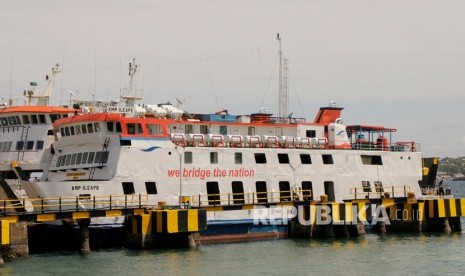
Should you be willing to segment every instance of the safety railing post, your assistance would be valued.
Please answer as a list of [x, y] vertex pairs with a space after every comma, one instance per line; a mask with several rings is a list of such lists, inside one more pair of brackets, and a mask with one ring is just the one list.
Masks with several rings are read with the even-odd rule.
[[230, 193], [228, 193], [228, 205], [232, 205], [230, 203]]
[[4, 202], [3, 207], [3, 212], [6, 213], [6, 200], [3, 200], [3, 204]]
[[139, 194], [139, 207], [140, 209], [142, 204], [140, 203], [142, 203], [141, 200], [141, 194]]
[[199, 193], [199, 202], [198, 200], [199, 204], [199, 208], [201, 205], [201, 195]]
[[125, 209], [127, 209], [127, 193], [125, 196]]
[[109, 209], [112, 209], [112, 195], [110, 195], [109, 198]]
[[94, 194], [93, 199], [93, 208], [95, 211], [96, 207], [96, 197]]
[[78, 211], [78, 199], [79, 199], [77, 195], [76, 197], [76, 211]]
[[59, 211], [61, 214], [62, 207], [61, 209], [62, 205], [61, 207], [62, 201], [60, 196], [59, 199]]
[[395, 195], [395, 190], [394, 186], [391, 187], [392, 191], [392, 196], [394, 199]]
[[404, 190], [404, 197], [406, 197], [407, 196], [406, 191], [406, 185], [403, 186]]
[[41, 212], [44, 213], [44, 200], [45, 199], [41, 198]]

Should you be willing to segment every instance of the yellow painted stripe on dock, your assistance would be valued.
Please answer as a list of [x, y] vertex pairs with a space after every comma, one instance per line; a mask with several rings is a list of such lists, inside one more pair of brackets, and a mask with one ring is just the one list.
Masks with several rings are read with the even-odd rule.
[[364, 209], [365, 205], [365, 202], [359, 202], [358, 205], [359, 215], [359, 219], [362, 221], [366, 221], [366, 210]]
[[434, 218], [434, 200], [427, 200], [429, 208], [428, 209], [429, 218]]
[[188, 232], [198, 231], [199, 230], [198, 219], [198, 210], [193, 209], [189, 209], [188, 212], [187, 222], [188, 224]]
[[146, 235], [150, 233], [151, 231], [151, 214], [142, 214], [140, 215], [141, 219], [141, 234]]
[[346, 223], [348, 222], [352, 222], [353, 220], [352, 203], [345, 203], [345, 219]]
[[56, 214], [51, 213], [49, 214], [37, 214], [37, 220], [35, 221], [39, 222], [52, 221], [56, 220]]
[[1, 241], [1, 245], [6, 245], [10, 244], [10, 226], [9, 228], [10, 222], [7, 220], [1, 220], [0, 223], [1, 227], [0, 225], [1, 236], [0, 234]]
[[438, 216], [439, 218], [443, 218], [446, 217], [445, 210], [445, 204], [444, 199], [439, 199], [437, 200], [438, 202]]
[[114, 217], [121, 216], [122, 214], [122, 210], [108, 210], [105, 212], [105, 216], [108, 217]]
[[424, 221], [425, 219], [425, 212], [424, 207], [425, 203], [423, 202], [419, 202], [418, 205], [418, 220], [420, 221]]
[[457, 212], [455, 199], [450, 199], [449, 202], [450, 217], [457, 217]]
[[465, 198], [461, 198], [460, 200], [461, 210], [461, 216], [465, 216]]
[[333, 203], [332, 206], [332, 211], [331, 215], [332, 215], [333, 222], [338, 223], [341, 221], [340, 215], [339, 204], [337, 203]]
[[[223, 207], [219, 206], [208, 206], [210, 207], [206, 207], [207, 211], [211, 212], [212, 211], [222, 211], [223, 209]], [[244, 210], [244, 207], [243, 208]]]
[[167, 218], [167, 232], [170, 233], [178, 233], [178, 211], [176, 210], [166, 210]]
[[139, 209], [134, 209], [133, 212], [134, 215], [140, 215], [145, 213], [145, 209], [141, 208]]
[[253, 210], [254, 209], [254, 205], [248, 204], [250, 205], [244, 205], [242, 206], [242, 210]]
[[393, 198], [385, 198], [387, 199], [382, 199], [382, 205], [386, 208], [387, 208], [395, 204], [395, 202]]
[[73, 220], [80, 219], [86, 219], [90, 218], [90, 212], [84, 211], [80, 211], [82, 212], [73, 212], [72, 215]]
[[9, 223], [15, 223], [19, 222], [19, 216], [5, 216], [7, 217], [2, 217], [2, 221], [3, 220], [9, 221]]
[[162, 233], [163, 229], [163, 211], [156, 211], [156, 229], [157, 227], [156, 232], [158, 233]]

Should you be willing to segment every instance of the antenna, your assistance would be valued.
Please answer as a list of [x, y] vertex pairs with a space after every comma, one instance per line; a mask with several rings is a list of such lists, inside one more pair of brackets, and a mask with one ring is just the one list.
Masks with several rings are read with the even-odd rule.
[[182, 100], [177, 97], [176, 98], [177, 103], [176, 107], [178, 108], [183, 104], [185, 104], [183, 103], [187, 100], [183, 99]]
[[276, 39], [278, 40], [279, 44], [279, 53], [278, 51], [279, 59], [279, 118], [284, 118], [287, 116], [288, 112], [288, 104], [289, 100], [288, 93], [288, 89], [287, 66], [287, 62], [288, 60], [283, 58], [283, 53], [282, 51], [281, 38], [278, 32]]

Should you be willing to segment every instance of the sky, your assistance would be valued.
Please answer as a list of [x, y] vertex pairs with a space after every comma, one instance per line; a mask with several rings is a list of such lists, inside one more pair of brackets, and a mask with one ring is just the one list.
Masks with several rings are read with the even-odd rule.
[[136, 80], [138, 94], [143, 95], [144, 103], [176, 102], [176, 98], [183, 100], [181, 109], [194, 113], [212, 113], [226, 108], [230, 114], [250, 114], [264, 107], [274, 114], [278, 114], [278, 71], [276, 64], [278, 45], [275, 34], [280, 33], [284, 56], [288, 59], [290, 90], [289, 111], [312, 122], [320, 106], [327, 106], [331, 100], [344, 107], [343, 118], [346, 124], [382, 125], [396, 129], [394, 141], [414, 141], [420, 144], [424, 156], [454, 157], [465, 156], [465, 125], [462, 120], [465, 100], [465, 1], [394, 0], [388, 1], [364, 0], [253, 0], [174, 0], [170, 1], [150, 0], [40, 0], [0, 0], [0, 98], [21, 99], [22, 91], [29, 88], [29, 82], [36, 81], [40, 89], [44, 87], [45, 77], [56, 63], [62, 64], [63, 72], [57, 77], [52, 104], [66, 104], [69, 100], [69, 91], [77, 92], [76, 98], [110, 100], [119, 98], [121, 89], [128, 86], [128, 64], [134, 57], [139, 65]]

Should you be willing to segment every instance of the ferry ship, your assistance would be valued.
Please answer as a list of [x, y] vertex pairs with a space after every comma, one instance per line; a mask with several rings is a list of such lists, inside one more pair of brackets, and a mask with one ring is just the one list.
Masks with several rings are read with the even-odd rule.
[[52, 124], [58, 119], [66, 117], [73, 114], [76, 110], [66, 107], [50, 106], [49, 102], [57, 74], [62, 71], [58, 64], [52, 68], [51, 76], [46, 75], [46, 86], [43, 92], [37, 91], [37, 82], [31, 82], [31, 89], [24, 91], [24, 105], [13, 105], [6, 103], [0, 104], [0, 184], [1, 188], [0, 197], [3, 199], [16, 199], [23, 196], [16, 172], [11, 165], [14, 163], [20, 164], [23, 174], [28, 178], [35, 173], [41, 174], [44, 170], [48, 169], [48, 163], [44, 160], [49, 160], [53, 151], [52, 146], [54, 139], [52, 128]]
[[[333, 203], [360, 198], [406, 197], [408, 192], [421, 196], [422, 160], [419, 144], [414, 142], [395, 142], [393, 138], [396, 129], [379, 126], [358, 125], [346, 126], [341, 119], [343, 108], [332, 102], [319, 110], [313, 122], [287, 116], [286, 103], [280, 103], [279, 117], [263, 111], [249, 115], [233, 116], [224, 111], [212, 114], [198, 114], [186, 113], [169, 104], [128, 106], [123, 110], [115, 109], [89, 114], [76, 114], [53, 122], [54, 151], [44, 163], [48, 164], [40, 179], [21, 180], [28, 197], [54, 198], [73, 197], [74, 202], [69, 208], [88, 209], [95, 197], [114, 195], [124, 195], [126, 205], [129, 197], [134, 203], [142, 195], [147, 196], [149, 205], [207, 208], [207, 230], [201, 234], [201, 241], [211, 242], [286, 236], [288, 217], [283, 215], [291, 212], [293, 202], [307, 202], [325, 198]], [[263, 218], [266, 223], [256, 223], [257, 214], [271, 207], [276, 211]]]

